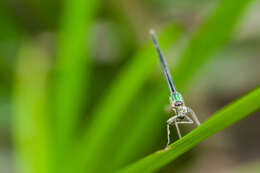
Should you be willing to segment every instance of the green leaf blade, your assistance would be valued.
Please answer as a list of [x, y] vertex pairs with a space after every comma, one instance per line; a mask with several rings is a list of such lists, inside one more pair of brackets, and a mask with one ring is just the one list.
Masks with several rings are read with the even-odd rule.
[[119, 171], [121, 173], [128, 172], [126, 173], [136, 172], [134, 173], [141, 172], [153, 172], [159, 169], [182, 154], [189, 150], [195, 146], [209, 137], [222, 130], [228, 127], [249, 115], [254, 112], [260, 109], [260, 89], [259, 87], [248, 94], [235, 102], [227, 106], [215, 114], [210, 118], [198, 127], [188, 134], [181, 139], [170, 145], [168, 149], [162, 150], [152, 154], [142, 159]]
[[207, 59], [213, 57], [214, 53], [226, 44], [231, 37], [234, 30], [241, 16], [250, 2], [252, 0], [222, 0], [218, 5], [216, 9], [208, 19], [207, 19], [193, 36], [184, 52], [182, 54], [180, 63], [176, 67], [173, 77], [178, 89], [179, 87], [183, 89], [187, 83], [198, 71], [205, 63]]
[[87, 100], [84, 96], [88, 94], [85, 91], [85, 87], [88, 88], [91, 64], [90, 61], [90, 50], [86, 48], [90, 45], [87, 39], [89, 29], [99, 6], [99, 1], [81, 0], [72, 1], [66, 0], [64, 3], [64, 9], [60, 28], [58, 41], [59, 45], [57, 55], [57, 60], [55, 69], [56, 75], [54, 86], [54, 102], [53, 107], [55, 136], [56, 154], [59, 163], [63, 164], [66, 153], [70, 151], [69, 147], [73, 140], [81, 113], [83, 103]]
[[14, 104], [13, 129], [14, 146], [16, 155], [18, 172], [23, 173], [33, 173], [37, 172], [41, 173], [52, 172], [52, 142], [51, 134], [48, 127], [48, 118], [49, 113], [47, 109], [47, 83], [49, 68], [48, 56], [42, 48], [35, 42], [29, 41], [25, 41], [22, 46], [19, 52], [18, 57], [16, 76], [14, 91], [14, 98], [13, 96]]

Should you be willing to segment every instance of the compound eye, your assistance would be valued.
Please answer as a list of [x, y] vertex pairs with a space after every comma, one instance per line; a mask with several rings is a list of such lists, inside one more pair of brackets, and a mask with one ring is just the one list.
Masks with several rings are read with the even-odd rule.
[[176, 101], [175, 104], [175, 106], [181, 106], [183, 103], [180, 101]]

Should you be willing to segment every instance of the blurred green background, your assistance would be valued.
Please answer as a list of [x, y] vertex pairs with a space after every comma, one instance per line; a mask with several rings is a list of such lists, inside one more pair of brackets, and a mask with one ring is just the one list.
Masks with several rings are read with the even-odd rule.
[[[212, 114], [230, 102], [257, 87], [260, 81], [260, 0], [254, 0], [144, 0], [113, 0], [109, 1], [67, 0], [0, 0], [0, 172], [7, 173], [82, 172], [112, 172], [165, 146], [166, 142], [166, 121], [170, 116], [166, 111], [168, 100], [167, 86], [160, 68], [158, 59], [148, 32], [153, 27], [157, 32], [160, 43], [169, 65], [177, 88], [183, 95], [187, 104], [193, 108], [202, 123]], [[260, 172], [260, 140], [259, 111], [252, 116], [212, 137], [160, 170], [159, 172], [227, 173], [232, 172]], [[184, 126], [181, 131], [188, 132], [194, 127]], [[173, 128], [173, 140], [178, 138]]]

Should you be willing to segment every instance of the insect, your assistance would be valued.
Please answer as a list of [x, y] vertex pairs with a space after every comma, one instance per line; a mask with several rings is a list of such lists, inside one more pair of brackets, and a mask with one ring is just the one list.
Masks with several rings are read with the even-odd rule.
[[[174, 116], [173, 116], [167, 120], [167, 139], [168, 141], [166, 146], [167, 148], [170, 143], [170, 126], [175, 124], [179, 139], [180, 138], [183, 138], [182, 137], [178, 124], [193, 124], [195, 120], [196, 125], [199, 126], [200, 122], [197, 117], [194, 111], [190, 108], [186, 106], [185, 105], [184, 100], [181, 94], [177, 91], [172, 79], [171, 75], [161, 51], [157, 38], [154, 31], [152, 30], [151, 29], [150, 33], [159, 58], [162, 69], [170, 91], [170, 98], [169, 96], [171, 110], [174, 112]], [[189, 117], [190, 114], [192, 118]]]

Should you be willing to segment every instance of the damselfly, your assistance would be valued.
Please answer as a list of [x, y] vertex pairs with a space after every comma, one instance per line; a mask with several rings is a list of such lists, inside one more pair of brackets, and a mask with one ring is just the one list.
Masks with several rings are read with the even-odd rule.
[[[170, 92], [170, 103], [171, 109], [174, 113], [174, 116], [173, 116], [167, 120], [167, 138], [168, 142], [166, 148], [170, 143], [170, 128], [171, 124], [176, 126], [177, 133], [179, 138], [181, 138], [182, 137], [178, 124], [194, 124], [194, 120], [198, 127], [200, 124], [199, 120], [194, 112], [191, 108], [185, 106], [184, 100], [181, 94], [177, 91], [172, 79], [171, 75], [163, 56], [157, 39], [154, 31], [152, 29], [150, 32], [153, 42], [159, 57], [161, 66], [168, 85]], [[190, 114], [192, 118], [189, 117]]]

